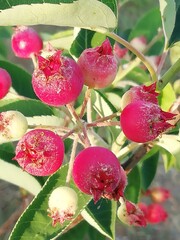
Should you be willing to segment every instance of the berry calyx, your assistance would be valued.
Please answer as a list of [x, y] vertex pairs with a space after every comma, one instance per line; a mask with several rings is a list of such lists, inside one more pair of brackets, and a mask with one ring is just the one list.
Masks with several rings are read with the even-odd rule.
[[13, 35], [12, 36], [11, 43], [12, 49], [14, 53], [17, 57], [24, 58], [30, 58], [31, 56], [31, 54], [38, 53], [43, 47], [43, 42], [40, 36], [39, 35], [33, 28], [24, 26], [19, 26], [15, 28], [15, 31]]
[[25, 133], [27, 131], [28, 125], [26, 118], [21, 112], [15, 111], [8, 111], [4, 112], [1, 112], [0, 115], [0, 143], [3, 143], [12, 141], [16, 141], [20, 139]]
[[62, 56], [62, 52], [60, 50], [53, 52], [53, 54], [45, 58], [38, 54], [38, 66], [35, 70], [33, 74], [32, 81], [33, 88], [36, 94], [41, 101], [49, 105], [55, 106], [59, 106], [64, 105], [76, 100], [80, 94], [84, 83], [82, 74], [80, 69], [76, 62], [72, 59]]
[[16, 147], [16, 155], [14, 158], [24, 170], [33, 175], [42, 176], [46, 176], [52, 174], [59, 169], [62, 164], [64, 155], [64, 144], [60, 136], [49, 130], [41, 129], [34, 129], [25, 134], [22, 138], [18, 143]]
[[71, 220], [73, 217], [77, 209], [78, 198], [77, 194], [72, 188], [64, 186], [60, 187], [59, 187], [53, 190], [49, 198], [48, 203], [49, 208], [48, 209], [49, 214], [48, 216], [52, 218], [52, 225], [54, 226], [58, 223], [63, 224], [65, 220]]
[[117, 69], [117, 62], [115, 57], [113, 54], [113, 50], [111, 46], [110, 42], [107, 38], [102, 44], [102, 45], [98, 47], [85, 49], [81, 54], [77, 62], [81, 69], [83, 74], [84, 80], [85, 85], [89, 86], [91, 88], [99, 89], [104, 88], [110, 85], [114, 80], [116, 75]]
[[121, 204], [117, 211], [117, 215], [120, 220], [124, 223], [130, 226], [132, 225], [134, 226], [145, 227], [147, 223], [146, 224], [146, 220], [144, 214], [137, 205], [129, 201], [124, 199], [121, 196], [120, 200], [120, 204]]
[[119, 161], [115, 155], [109, 150], [103, 147], [93, 146], [95, 147], [90, 147], [85, 149], [78, 154], [75, 159], [74, 162], [72, 175], [75, 183], [80, 190], [85, 193], [93, 196], [95, 204], [101, 197], [103, 197], [110, 199], [118, 200], [120, 196], [122, 196], [127, 182], [126, 177], [124, 171], [120, 165]]
[[158, 104], [158, 102], [157, 98], [159, 94], [156, 91], [156, 83], [154, 83], [148, 86], [143, 85], [139, 86], [135, 86], [133, 87], [129, 90], [122, 96], [121, 103], [121, 109], [123, 109], [129, 104], [135, 101], [140, 101], [138, 100], [149, 102], [156, 104]]
[[11, 76], [9, 74], [5, 69], [1, 68], [0, 69], [0, 99], [4, 98], [8, 92], [12, 84]]
[[174, 126], [167, 122], [167, 121], [172, 119], [175, 115], [171, 113], [162, 111], [159, 106], [150, 102], [139, 101], [135, 101], [127, 105], [123, 110], [120, 117], [120, 125], [126, 137], [130, 140], [135, 142], [144, 143], [156, 139], [158, 136], [169, 128]]

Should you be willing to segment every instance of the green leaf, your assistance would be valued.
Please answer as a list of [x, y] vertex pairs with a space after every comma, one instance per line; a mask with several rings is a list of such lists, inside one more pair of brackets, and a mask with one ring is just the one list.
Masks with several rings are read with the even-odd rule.
[[143, 84], [147, 82], [150, 82], [150, 79], [148, 75], [142, 68], [138, 67], [135, 68], [126, 75], [126, 79], [131, 80], [139, 84]]
[[17, 93], [23, 96], [31, 98], [37, 98], [33, 90], [31, 82], [32, 76], [27, 72], [23, 69], [9, 62], [5, 61], [0, 61], [0, 67], [6, 69], [11, 76], [12, 80], [12, 84], [13, 88], [17, 91]]
[[176, 15], [175, 24], [171, 37], [169, 41], [169, 45], [170, 47], [175, 43], [179, 41], [180, 41], [180, 30], [179, 32], [180, 26], [180, 2], [179, 0], [175, 0], [176, 2]]
[[19, 111], [24, 115], [27, 117], [35, 116], [48, 115], [54, 115], [53, 108], [50, 107], [37, 100], [20, 100], [14, 99], [12, 100], [1, 100], [0, 103], [0, 112], [5, 111], [11, 110], [15, 110]]
[[141, 170], [141, 181], [142, 189], [145, 190], [149, 187], [153, 180], [155, 176], [157, 168], [159, 157], [158, 147], [154, 147], [142, 158], [141, 162], [140, 166], [141, 164], [140, 172]]
[[41, 24], [61, 26], [78, 27], [83, 28], [103, 31], [104, 32], [111, 31], [116, 28], [117, 22], [116, 13], [112, 12], [116, 10], [116, 1], [102, 0], [103, 1], [91, 0], [86, 1], [82, 0], [49, 0], [45, 3], [41, 0], [25, 0], [20, 2], [19, 0], [13, 0], [5, 1], [1, 0], [0, 3], [1, 8], [0, 15], [0, 24], [3, 26], [26, 25], [34, 25]]
[[117, 204], [115, 201], [105, 200], [107, 199], [102, 199], [97, 203], [95, 205], [93, 199], [88, 205], [85, 210], [82, 211], [82, 215], [85, 220], [91, 225], [95, 228], [101, 233], [107, 237], [111, 239], [115, 239], [115, 226], [116, 214]]
[[[176, 164], [176, 160], [174, 156], [169, 152], [163, 148], [160, 148], [161, 155], [164, 163], [164, 167], [166, 172], [168, 172], [172, 167], [176, 167], [175, 164]], [[180, 170], [180, 165], [179, 168]]]
[[159, 0], [161, 16], [162, 20], [162, 24], [165, 37], [165, 47], [169, 46], [168, 45], [169, 40], [172, 34], [174, 26], [175, 26], [176, 10], [176, 5], [174, 0]]
[[163, 134], [162, 136], [157, 143], [157, 145], [163, 148], [169, 152], [175, 159], [175, 164], [174, 164], [177, 169], [180, 169], [180, 157], [179, 159], [180, 153], [180, 137], [177, 135], [171, 135]]
[[145, 36], [149, 42], [153, 37], [157, 35], [158, 31], [162, 24], [161, 22], [161, 18], [160, 14], [159, 9], [155, 8], [146, 13], [142, 18], [141, 17], [135, 26], [134, 26], [132, 31], [131, 32], [129, 36], [129, 40], [131, 40], [136, 37], [141, 36]]
[[140, 191], [141, 189], [141, 185], [140, 172], [138, 167], [136, 167], [138, 166], [134, 167], [131, 171], [127, 176], [128, 176], [128, 184], [125, 190], [125, 196], [128, 200], [133, 202], [136, 203], [138, 202], [139, 198]]
[[170, 107], [171, 107], [173, 103], [176, 99], [176, 95], [172, 86], [169, 82], [163, 89], [160, 93], [158, 97], [159, 104], [164, 111], [168, 111]]
[[60, 186], [65, 186], [66, 177], [68, 168], [68, 165], [65, 165], [59, 169], [54, 175], [50, 176], [44, 185], [42, 189], [22, 215], [19, 219], [14, 228], [10, 236], [9, 240], [21, 240], [28, 239], [49, 240], [58, 236], [67, 228], [86, 206], [91, 198], [91, 197], [80, 192], [75, 186], [71, 181], [69, 186], [75, 190], [78, 195], [78, 208], [72, 220], [70, 221], [65, 221], [62, 225], [58, 224], [54, 227], [52, 225], [52, 221], [47, 212], [48, 206], [48, 199], [51, 192], [56, 188]]

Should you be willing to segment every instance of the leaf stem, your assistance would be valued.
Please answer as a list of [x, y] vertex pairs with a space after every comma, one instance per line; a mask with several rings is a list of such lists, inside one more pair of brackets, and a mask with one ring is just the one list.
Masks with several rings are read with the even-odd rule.
[[124, 46], [137, 56], [144, 64], [148, 70], [150, 74], [153, 81], [156, 82], [157, 80], [157, 76], [155, 71], [153, 67], [143, 54], [140, 52], [135, 48], [128, 42], [113, 32], [108, 32], [110, 33], [106, 33], [108, 34], [106, 35], [110, 37]]
[[157, 83], [157, 90], [160, 91], [171, 81], [174, 75], [180, 71], [180, 59], [178, 59], [169, 69], [162, 77]]

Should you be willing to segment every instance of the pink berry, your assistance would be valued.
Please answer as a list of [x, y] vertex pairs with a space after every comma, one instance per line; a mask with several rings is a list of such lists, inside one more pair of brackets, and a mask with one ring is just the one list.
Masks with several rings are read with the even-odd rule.
[[5, 69], [1, 68], [0, 69], [0, 98], [1, 100], [4, 96], [5, 97], [9, 90], [12, 84], [11, 76], [9, 74]]
[[152, 224], [156, 224], [166, 221], [166, 220], [168, 216], [168, 215], [163, 206], [157, 203], [153, 203], [148, 206], [148, 212], [146, 218], [148, 222], [148, 223]]
[[128, 58], [128, 49], [126, 48], [121, 48], [119, 44], [116, 42], [114, 45], [114, 53], [117, 59]]
[[144, 51], [147, 45], [147, 40], [145, 36], [141, 36], [133, 38], [130, 42], [131, 45], [139, 51], [142, 52]]
[[32, 80], [33, 88], [36, 94], [41, 101], [49, 105], [55, 106], [59, 106], [64, 105], [76, 100], [81, 92], [84, 83], [82, 74], [80, 69], [76, 62], [73, 59], [62, 56], [61, 55], [62, 52], [59, 50], [52, 53], [54, 54], [46, 58], [42, 57], [43, 56], [38, 56], [38, 67], [34, 71]]
[[38, 53], [43, 47], [43, 42], [41, 38], [38, 34], [33, 28], [24, 26], [19, 26], [15, 28], [15, 31], [12, 37], [11, 42], [12, 49], [14, 53], [17, 57], [24, 58], [30, 58], [32, 53]]
[[78, 198], [77, 194], [72, 188], [64, 186], [62, 186], [53, 190], [49, 198], [48, 203], [49, 208], [48, 209], [49, 215], [52, 219], [52, 225], [55, 226], [58, 222], [61, 224], [63, 224], [65, 220], [71, 220], [73, 217], [77, 209]]
[[172, 119], [175, 115], [171, 113], [162, 111], [158, 105], [150, 102], [140, 101], [136, 101], [127, 105], [123, 110], [121, 114], [120, 120], [120, 124], [123, 131], [126, 137], [132, 141], [142, 143], [154, 140], [155, 139], [163, 132], [169, 128], [173, 126], [167, 122], [167, 121]]
[[85, 84], [91, 88], [99, 89], [104, 88], [111, 84], [113, 81], [116, 75], [117, 69], [117, 62], [115, 56], [113, 55], [113, 51], [110, 43], [108, 39], [106, 39], [102, 44], [101, 46], [94, 48], [90, 48], [83, 51], [78, 60], [78, 63], [83, 73]]
[[72, 175], [75, 183], [81, 191], [85, 193], [93, 196], [95, 203], [102, 197], [118, 200], [121, 195], [122, 197], [126, 183], [126, 176], [116, 156], [109, 150], [103, 147], [93, 146], [95, 147], [90, 147], [85, 149], [79, 153], [76, 157], [74, 162], [73, 171]]
[[129, 201], [124, 199], [121, 196], [120, 201], [121, 204], [117, 211], [117, 215], [120, 220], [124, 223], [130, 226], [132, 225], [134, 226], [145, 227], [147, 223], [145, 218], [144, 214], [139, 207], [139, 206]]
[[155, 104], [158, 104], [158, 100], [157, 99], [158, 93], [156, 91], [156, 83], [154, 83], [149, 86], [142, 85], [140, 86], [135, 86], [133, 87], [129, 90], [122, 96], [121, 103], [121, 109], [123, 109], [129, 104], [135, 101], [139, 101], [140, 100], [148, 102], [151, 102]]
[[153, 202], [160, 203], [161, 203], [165, 201], [171, 197], [170, 191], [168, 189], [161, 187], [154, 187], [146, 191], [145, 195], [148, 196], [150, 196]]
[[18, 143], [16, 147], [16, 155], [14, 158], [24, 170], [33, 175], [42, 176], [46, 176], [52, 174], [57, 170], [59, 169], [62, 164], [64, 155], [64, 145], [62, 140], [58, 135], [53, 132], [49, 130], [41, 129], [34, 129], [25, 134], [22, 138]]

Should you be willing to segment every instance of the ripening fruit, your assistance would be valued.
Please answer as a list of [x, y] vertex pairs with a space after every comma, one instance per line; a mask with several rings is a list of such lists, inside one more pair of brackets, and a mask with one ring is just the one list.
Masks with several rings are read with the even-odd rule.
[[11, 43], [12, 49], [14, 53], [17, 57], [24, 58], [30, 58], [31, 56], [31, 54], [38, 53], [43, 47], [43, 42], [41, 38], [38, 34], [33, 28], [24, 26], [19, 26], [15, 28], [15, 31], [13, 35], [12, 36]]
[[5, 69], [1, 68], [0, 69], [0, 98], [1, 100], [4, 96], [5, 97], [9, 90], [12, 84], [11, 76], [9, 74]]
[[133, 87], [129, 90], [122, 96], [121, 103], [121, 109], [123, 109], [129, 104], [135, 101], [140, 101], [138, 100], [149, 102], [156, 104], [158, 104], [158, 102], [157, 98], [158, 94], [155, 90], [156, 90], [156, 83], [154, 83], [149, 86], [142, 85], [140, 86], [135, 86]]
[[81, 69], [83, 74], [85, 85], [89, 86], [91, 88], [99, 89], [104, 88], [110, 85], [114, 80], [116, 75], [117, 69], [117, 62], [115, 56], [113, 55], [113, 51], [110, 43], [108, 39], [106, 39], [102, 44], [101, 46], [94, 48], [89, 48], [84, 50], [81, 54], [77, 62]]
[[147, 222], [151, 224], [156, 224], [166, 221], [166, 220], [168, 216], [167, 212], [166, 211], [163, 206], [157, 203], [153, 203], [149, 205], [148, 206], [148, 212], [146, 216]]
[[54, 54], [45, 58], [39, 55], [38, 58], [38, 66], [35, 70], [33, 74], [32, 81], [33, 88], [36, 94], [41, 101], [49, 105], [55, 106], [59, 106], [64, 105], [76, 100], [80, 94], [84, 83], [82, 73], [79, 67], [76, 62], [72, 59], [67, 57], [61, 56], [62, 51], [59, 50], [52, 53]]
[[48, 209], [49, 215], [52, 219], [52, 225], [55, 226], [58, 222], [61, 224], [63, 224], [65, 220], [71, 220], [75, 213], [77, 209], [78, 205], [78, 198], [77, 194], [72, 188], [64, 186], [60, 187], [59, 187], [53, 190], [49, 198], [48, 203], [49, 208]]
[[163, 132], [169, 128], [173, 126], [174, 125], [169, 124], [167, 121], [172, 119], [175, 115], [171, 113], [162, 111], [158, 105], [150, 102], [140, 101], [136, 101], [127, 105], [123, 110], [120, 117], [120, 123], [122, 130], [127, 138], [132, 141], [136, 142], [143, 143], [154, 140], [155, 139]]
[[80, 190], [85, 193], [93, 196], [95, 204], [101, 197], [104, 197], [110, 199], [118, 200], [121, 195], [122, 197], [127, 180], [126, 179], [126, 175], [124, 171], [120, 165], [119, 161], [115, 155], [109, 150], [103, 147], [93, 146], [95, 147], [90, 147], [85, 149], [79, 153], [76, 157], [74, 162], [72, 175], [75, 183]]
[[7, 142], [19, 140], [25, 133], [27, 131], [28, 125], [26, 118], [21, 112], [15, 111], [8, 111], [4, 112], [1, 112], [0, 115], [0, 144]]
[[33, 175], [42, 176], [46, 176], [52, 174], [59, 169], [62, 164], [64, 155], [64, 144], [60, 136], [49, 130], [41, 129], [35, 129], [26, 133], [18, 143], [16, 147], [16, 155], [14, 158], [24, 170]]
[[150, 189], [148, 189], [145, 193], [145, 195], [151, 197], [152, 201], [157, 203], [161, 203], [165, 201], [171, 197], [170, 191], [167, 189], [163, 187], [154, 187]]
[[138, 205], [135, 204], [129, 201], [124, 199], [121, 196], [120, 200], [120, 204], [121, 204], [117, 211], [117, 215], [120, 220], [125, 224], [129, 225], [130, 226], [134, 226], [145, 227], [147, 223], [146, 224], [146, 220], [144, 214], [138, 206]]
[[131, 45], [139, 51], [142, 52], [146, 49], [147, 44], [147, 40], [145, 36], [141, 36], [133, 38], [130, 42]]

